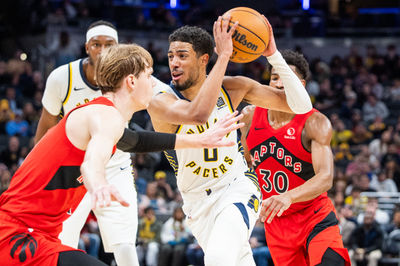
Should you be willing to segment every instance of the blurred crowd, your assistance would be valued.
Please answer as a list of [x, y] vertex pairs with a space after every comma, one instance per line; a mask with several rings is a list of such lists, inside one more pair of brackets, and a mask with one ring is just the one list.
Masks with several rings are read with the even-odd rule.
[[[334, 185], [328, 193], [336, 208], [344, 244], [349, 250], [354, 263], [376, 265], [378, 261], [384, 262], [400, 256], [400, 205], [395, 204], [399, 201], [400, 176], [400, 57], [395, 44], [389, 44], [384, 51], [379, 52], [375, 46], [353, 47], [341, 55], [334, 56], [328, 61], [306, 54], [312, 75], [306, 86], [315, 108], [328, 116], [333, 126], [332, 148], [335, 162]], [[177, 189], [173, 171], [162, 153], [132, 154], [135, 183], [138, 194], [139, 224], [137, 239], [137, 250], [142, 265], [203, 265], [203, 252], [187, 228], [181, 207], [182, 199]], [[0, 55], [0, 193], [7, 189], [12, 176], [33, 146], [33, 139], [42, 107], [41, 102], [47, 73], [43, 73], [35, 69], [30, 61], [24, 59], [24, 54], [18, 50], [12, 58]], [[15, 5], [25, 4], [32, 11], [25, 18], [27, 27], [20, 31], [42, 32], [48, 24], [86, 26], [93, 16], [111, 18], [110, 10], [91, 5], [89, 1], [41, 1], [15, 1]], [[216, 14], [196, 7], [184, 12], [170, 10], [161, 5], [148, 11], [135, 6], [136, 14], [119, 15], [118, 28], [134, 23], [139, 28], [147, 29], [155, 27], [166, 30], [182, 24], [195, 24], [209, 27]], [[90, 215], [81, 234], [79, 247], [109, 264], [113, 263], [112, 256], [103, 252], [95, 215]], [[61, 33], [58, 43], [49, 48], [49, 53], [54, 52], [55, 67], [83, 56], [82, 47], [70, 41], [67, 33]], [[268, 85], [270, 74], [263, 61], [256, 61], [245, 65], [229, 63], [227, 75], [244, 75]], [[250, 240], [257, 266], [271, 265], [271, 260], [265, 240], [263, 225], [258, 222]], [[155, 76], [168, 83], [169, 79], [167, 56], [159, 49], [150, 41], [146, 47], [154, 58]], [[140, 111], [133, 116], [130, 127], [152, 129], [147, 111]], [[296, 48], [301, 53], [301, 46]], [[283, 23], [277, 20], [273, 23]]]

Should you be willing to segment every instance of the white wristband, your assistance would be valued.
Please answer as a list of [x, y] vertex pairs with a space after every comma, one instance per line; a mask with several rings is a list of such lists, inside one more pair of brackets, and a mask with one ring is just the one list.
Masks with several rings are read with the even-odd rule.
[[284, 59], [278, 49], [274, 54], [268, 57], [267, 58], [270, 64], [272, 65], [279, 75], [282, 81], [283, 85], [285, 89], [286, 99], [289, 106], [293, 112], [297, 114], [301, 114], [309, 112], [312, 108], [312, 104], [309, 96], [303, 85], [300, 80], [288, 65]]

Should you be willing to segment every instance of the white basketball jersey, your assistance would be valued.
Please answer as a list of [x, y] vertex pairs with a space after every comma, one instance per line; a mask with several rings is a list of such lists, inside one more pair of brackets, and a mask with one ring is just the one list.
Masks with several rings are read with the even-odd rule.
[[[174, 169], [177, 176], [177, 185], [182, 194], [195, 192], [196, 193], [200, 192], [209, 193], [211, 188], [220, 188], [231, 182], [234, 177], [231, 173], [237, 171], [243, 173], [247, 168], [242, 151], [242, 147], [239, 143], [237, 131], [233, 131], [226, 136], [230, 140], [234, 140], [237, 144], [230, 147], [224, 147], [212, 149], [182, 149], [174, 151], [170, 151], [166, 152], [167, 158]], [[203, 125], [180, 125], [176, 133], [179, 134], [199, 134], [203, 133], [215, 123], [219, 119], [234, 111], [229, 97], [224, 88], [221, 88], [220, 94], [217, 102], [207, 122]], [[178, 98], [185, 99], [180, 92], [173, 88], [170, 88], [165, 92], [173, 94]]]
[[[57, 69], [58, 72], [56, 78], [63, 78], [68, 77], [68, 82], [67, 87], [51, 88], [53, 87], [46, 87], [46, 90], [53, 90], [53, 92], [47, 92], [59, 95], [63, 95], [62, 106], [61, 105], [60, 115], [64, 115], [77, 106], [84, 104], [102, 95], [101, 90], [98, 88], [90, 84], [84, 75], [83, 70], [83, 59], [79, 59]], [[129, 153], [123, 152], [117, 149], [107, 165], [107, 168], [114, 167], [124, 167], [129, 166], [131, 162]], [[42, 99], [45, 107], [50, 106], [49, 100]], [[65, 88], [68, 90], [65, 92]], [[50, 103], [53, 105], [56, 103]]]

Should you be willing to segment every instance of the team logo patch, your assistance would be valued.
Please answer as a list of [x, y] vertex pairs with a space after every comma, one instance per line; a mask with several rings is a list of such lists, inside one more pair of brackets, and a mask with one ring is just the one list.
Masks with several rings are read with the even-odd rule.
[[217, 106], [219, 109], [226, 105], [226, 104], [222, 97], [219, 97], [217, 101]]
[[[10, 252], [10, 256], [14, 259], [14, 255], [15, 256], [18, 249], [19, 249], [19, 253], [18, 257], [20, 262], [25, 262], [27, 258], [27, 246], [29, 250], [32, 258], [34, 257], [37, 247], [37, 242], [30, 234], [26, 233], [21, 233], [23, 234], [19, 234], [12, 237], [9, 243], [15, 241], [13, 246], [12, 247]], [[18, 248], [21, 247], [20, 249]]]
[[257, 213], [259, 208], [260, 202], [258, 198], [254, 195], [252, 195], [247, 205], [249, 207], [255, 211]]

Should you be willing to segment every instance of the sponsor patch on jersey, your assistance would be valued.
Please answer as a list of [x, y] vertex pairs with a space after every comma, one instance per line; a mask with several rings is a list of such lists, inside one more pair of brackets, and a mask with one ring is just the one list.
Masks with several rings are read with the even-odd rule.
[[293, 139], [293, 140], [297, 138], [294, 136], [295, 132], [295, 129], [291, 127], [292, 128], [288, 128], [286, 133], [288, 134], [284, 135], [284, 138], [287, 139]]
[[220, 109], [225, 106], [226, 106], [226, 104], [223, 98], [221, 97], [219, 97], [217, 101], [217, 105], [218, 109]]

